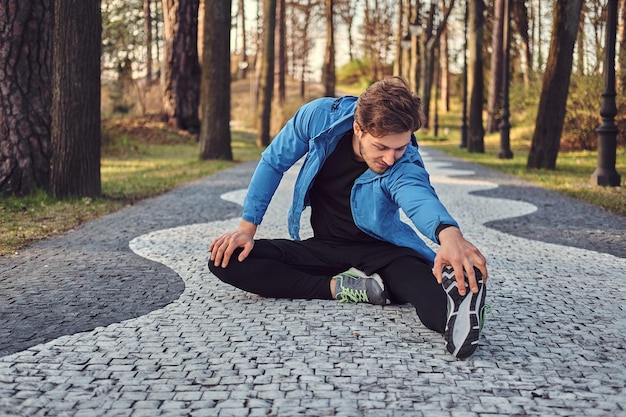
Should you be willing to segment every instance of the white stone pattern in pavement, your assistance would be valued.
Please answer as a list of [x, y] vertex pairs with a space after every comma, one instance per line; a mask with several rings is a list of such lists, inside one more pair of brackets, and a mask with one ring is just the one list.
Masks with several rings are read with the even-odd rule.
[[[168, 266], [182, 277], [187, 287], [179, 299], [164, 308], [141, 317], [79, 334], [69, 335], [0, 359], [0, 416], [288, 416], [305, 415], [368, 416], [587, 415], [626, 416], [626, 326], [624, 277], [626, 259], [589, 251], [528, 240], [501, 233], [482, 226], [487, 221], [523, 215], [536, 209], [527, 203], [474, 196], [472, 192], [497, 185], [462, 178], [464, 173], [425, 157], [435, 188], [470, 240], [485, 252], [489, 262], [488, 302], [494, 307], [487, 319], [479, 349], [469, 360], [458, 361], [445, 351], [443, 338], [422, 326], [411, 306], [344, 305], [333, 301], [264, 299], [222, 284], [207, 270], [207, 246], [212, 238], [237, 226], [239, 219], [162, 230], [135, 238], [129, 245], [137, 254]], [[286, 214], [295, 173], [288, 172], [259, 230], [258, 237], [286, 237]], [[244, 191], [235, 191], [223, 197], [241, 203]], [[303, 237], [311, 234], [305, 223]]]

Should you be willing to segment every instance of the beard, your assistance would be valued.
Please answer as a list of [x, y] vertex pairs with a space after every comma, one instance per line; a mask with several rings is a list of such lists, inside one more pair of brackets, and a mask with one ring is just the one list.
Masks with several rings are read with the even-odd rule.
[[382, 157], [374, 158], [370, 157], [368, 153], [364, 149], [362, 144], [360, 140], [358, 143], [359, 147], [359, 153], [361, 157], [367, 165], [369, 169], [378, 174], [384, 173], [389, 167], [386, 163], [383, 162]]

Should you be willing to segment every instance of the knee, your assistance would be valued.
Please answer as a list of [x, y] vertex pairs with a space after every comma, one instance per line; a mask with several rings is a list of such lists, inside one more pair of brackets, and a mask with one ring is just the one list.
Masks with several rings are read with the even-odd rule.
[[213, 274], [217, 275], [217, 272], [222, 269], [222, 268], [215, 265], [213, 261], [209, 260], [208, 263], [208, 268]]
[[224, 282], [232, 285], [232, 283], [230, 279], [228, 279], [229, 274], [227, 273], [228, 269], [229, 268], [224, 268], [215, 264], [215, 263], [210, 260], [208, 262], [208, 268], [210, 271], [212, 273], [219, 279]]
[[233, 275], [236, 275], [233, 270], [233, 268], [237, 268], [237, 263], [238, 265], [237, 258], [242, 249], [236, 249], [231, 256], [230, 261], [227, 267], [221, 267], [220, 265], [216, 265], [213, 261], [209, 260], [208, 263], [208, 269], [223, 282], [233, 285]]
[[208, 263], [209, 270], [221, 281], [235, 287], [244, 289], [247, 285], [246, 276], [246, 271], [242, 264], [235, 259], [230, 262], [227, 267], [222, 267], [210, 261]]

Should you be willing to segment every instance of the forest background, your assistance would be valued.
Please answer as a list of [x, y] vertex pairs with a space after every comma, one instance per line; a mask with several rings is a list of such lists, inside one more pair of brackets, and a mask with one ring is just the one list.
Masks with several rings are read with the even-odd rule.
[[[0, 254], [11, 254], [30, 242], [73, 228], [80, 223], [245, 160], [256, 159], [272, 137], [301, 104], [317, 97], [359, 93], [374, 81], [390, 75], [403, 75], [422, 98], [428, 123], [417, 133], [420, 143], [516, 175], [626, 216], [626, 190], [620, 173], [626, 172], [626, 133], [624, 89], [626, 85], [626, 0], [557, 1], [526, 0], [249, 0], [215, 1], [191, 0], [0, 0]], [[609, 132], [609, 176], [614, 186], [593, 185], [599, 166], [598, 143], [607, 148], [598, 126]], [[615, 67], [606, 57], [617, 50]], [[614, 92], [606, 78], [613, 71]]]

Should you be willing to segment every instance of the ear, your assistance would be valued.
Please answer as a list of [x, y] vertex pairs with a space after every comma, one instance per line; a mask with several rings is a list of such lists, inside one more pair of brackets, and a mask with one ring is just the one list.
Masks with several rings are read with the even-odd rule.
[[360, 137], [360, 136], [362, 133], [362, 131], [360, 127], [356, 121], [353, 124], [353, 129], [355, 134]]

